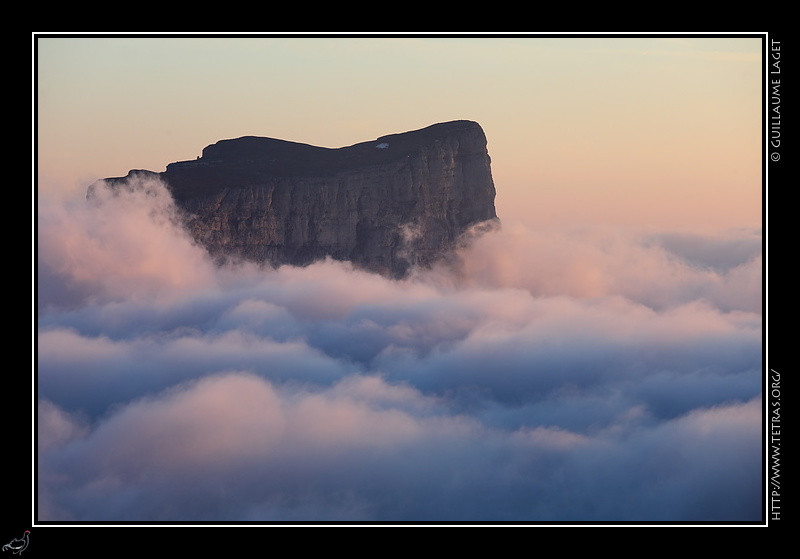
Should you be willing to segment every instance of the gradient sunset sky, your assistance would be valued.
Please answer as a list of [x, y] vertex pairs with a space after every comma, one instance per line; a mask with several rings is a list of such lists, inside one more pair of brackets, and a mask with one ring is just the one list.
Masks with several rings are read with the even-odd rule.
[[496, 186], [498, 216], [534, 226], [596, 224], [688, 229], [761, 226], [761, 38], [688, 37], [641, 37], [633, 35], [620, 38], [534, 37], [297, 37], [88, 37], [39, 38], [37, 42], [38, 175], [40, 195], [81, 190], [96, 178], [124, 175], [132, 167], [160, 171], [173, 161], [195, 159], [204, 147], [219, 140], [247, 135], [267, 136], [328, 147], [339, 147], [448, 120], [467, 119], [479, 122], [487, 135]]

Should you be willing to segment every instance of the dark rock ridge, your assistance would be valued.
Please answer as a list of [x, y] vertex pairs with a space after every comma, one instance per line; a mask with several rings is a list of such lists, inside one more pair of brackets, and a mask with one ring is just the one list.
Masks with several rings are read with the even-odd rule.
[[198, 159], [169, 164], [164, 172], [133, 170], [125, 177], [105, 179], [111, 186], [138, 176], [160, 178], [170, 190], [193, 237], [217, 259], [241, 258], [262, 263], [304, 265], [325, 257], [352, 262], [356, 266], [395, 278], [404, 277], [413, 265], [427, 266], [452, 251], [460, 236], [476, 224], [497, 218], [494, 204], [495, 194], [485, 134], [476, 122], [461, 120], [437, 124], [415, 131], [389, 135], [347, 147], [332, 149], [270, 138], [249, 136], [220, 141], [205, 148]]

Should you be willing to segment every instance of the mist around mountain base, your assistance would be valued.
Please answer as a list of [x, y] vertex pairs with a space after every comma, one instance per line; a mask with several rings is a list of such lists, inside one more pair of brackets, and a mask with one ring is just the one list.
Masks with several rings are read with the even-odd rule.
[[761, 231], [744, 229], [707, 234], [608, 227], [541, 229], [508, 220], [465, 238], [455, 257], [396, 281], [329, 259], [303, 267], [270, 268], [239, 261], [217, 267], [183, 230], [167, 190], [155, 182], [147, 188], [58, 201], [41, 199], [37, 209], [37, 519], [44, 521], [394, 521], [403, 522], [760, 521], [762, 506], [761, 420], [762, 314]]

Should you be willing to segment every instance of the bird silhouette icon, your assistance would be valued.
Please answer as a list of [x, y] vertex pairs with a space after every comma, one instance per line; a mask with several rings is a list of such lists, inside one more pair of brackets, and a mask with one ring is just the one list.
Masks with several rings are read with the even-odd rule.
[[29, 537], [30, 531], [26, 530], [22, 538], [18, 539], [14, 539], [8, 543], [3, 546], [3, 551], [11, 551], [15, 554], [20, 554], [27, 548], [29, 541]]

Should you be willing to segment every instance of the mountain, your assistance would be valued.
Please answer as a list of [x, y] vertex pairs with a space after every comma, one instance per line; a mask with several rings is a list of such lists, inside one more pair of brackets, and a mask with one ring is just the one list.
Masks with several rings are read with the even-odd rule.
[[264, 137], [251, 136], [222, 140], [205, 148], [197, 159], [169, 164], [163, 173], [133, 169], [127, 176], [105, 179], [111, 186], [143, 175], [161, 179], [170, 190], [193, 237], [217, 259], [241, 258], [262, 263], [304, 265], [326, 257], [353, 262], [356, 266], [394, 278], [403, 278], [414, 265], [427, 266], [452, 251], [461, 235], [477, 223], [496, 221], [495, 194], [485, 134], [476, 122], [462, 120], [435, 124], [419, 130], [384, 136], [347, 147], [327, 148]]

